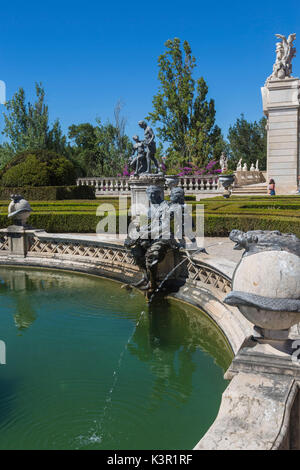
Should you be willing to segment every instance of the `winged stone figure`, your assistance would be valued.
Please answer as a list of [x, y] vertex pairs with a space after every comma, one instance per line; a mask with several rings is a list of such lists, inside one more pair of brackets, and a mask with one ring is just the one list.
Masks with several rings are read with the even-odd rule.
[[289, 78], [292, 73], [292, 60], [296, 54], [296, 49], [293, 45], [293, 42], [296, 38], [296, 34], [295, 33], [288, 35], [288, 39], [284, 35], [278, 34], [274, 35], [283, 42], [276, 42], [276, 60], [273, 67], [273, 73], [268, 77], [267, 81], [274, 79], [280, 79]]

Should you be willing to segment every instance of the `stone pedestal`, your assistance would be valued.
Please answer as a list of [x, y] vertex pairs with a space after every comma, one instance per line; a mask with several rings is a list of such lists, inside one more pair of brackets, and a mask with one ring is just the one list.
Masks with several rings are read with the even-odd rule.
[[271, 450], [275, 449], [286, 450], [291, 449], [300, 450], [300, 430], [299, 407], [300, 399], [299, 390], [300, 368], [299, 360], [293, 360], [291, 355], [280, 352], [268, 344], [260, 344], [248, 338], [244, 343], [225, 375], [231, 382], [223, 394], [221, 406], [216, 420], [206, 434], [196, 446], [194, 450]]
[[13, 225], [6, 228], [0, 230], [0, 234], [7, 235], [9, 242], [9, 252], [15, 256], [25, 257], [29, 248], [30, 240], [34, 233], [42, 230], [27, 229], [22, 226]]
[[263, 110], [268, 120], [267, 125], [267, 179], [274, 178], [276, 185], [276, 194], [291, 194], [296, 192], [298, 188], [299, 162], [299, 133], [300, 79], [296, 78], [287, 78], [282, 80], [271, 80], [262, 88]]
[[239, 373], [250, 373], [284, 375], [293, 376], [296, 380], [300, 381], [300, 340], [298, 339], [291, 341], [293, 348], [289, 353], [279, 350], [276, 341], [261, 342], [256, 340], [253, 338], [247, 338], [232, 362], [224, 377], [229, 380]]
[[149, 202], [146, 191], [148, 187], [152, 185], [161, 187], [162, 197], [164, 193], [165, 177], [161, 174], [143, 174], [136, 177], [130, 177], [131, 199], [131, 216], [134, 218], [142, 214], [146, 214], [149, 207]]

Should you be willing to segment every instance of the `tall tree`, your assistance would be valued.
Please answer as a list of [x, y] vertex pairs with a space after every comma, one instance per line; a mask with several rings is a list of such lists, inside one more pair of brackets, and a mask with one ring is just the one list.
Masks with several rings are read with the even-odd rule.
[[160, 82], [159, 91], [153, 98], [153, 110], [147, 117], [157, 128], [159, 139], [170, 144], [167, 150], [168, 157], [175, 163], [182, 164], [190, 162], [201, 165], [211, 158], [218, 157], [222, 150], [224, 143], [220, 129], [215, 123], [215, 105], [213, 99], [207, 100], [208, 87], [203, 77], [194, 81], [193, 72], [196, 65], [196, 60], [192, 55], [191, 48], [188, 42], [184, 40], [182, 48], [179, 37], [172, 40], [168, 40], [165, 44], [167, 51], [158, 58], [159, 69], [158, 77]]
[[36, 95], [36, 101], [33, 103], [26, 103], [25, 91], [22, 87], [13, 95], [12, 99], [5, 104], [7, 112], [4, 116], [5, 124], [3, 133], [9, 140], [8, 144], [12, 154], [18, 152], [31, 149], [45, 149], [57, 151], [64, 152], [66, 145], [66, 138], [63, 136], [60, 125], [57, 119], [51, 127], [49, 123], [49, 118], [48, 107], [45, 103], [45, 92], [41, 84], [36, 83], [35, 87]]
[[243, 114], [241, 115], [232, 126], [231, 125], [228, 132], [229, 150], [229, 166], [234, 170], [239, 160], [242, 159], [244, 163], [247, 162], [248, 170], [253, 162], [254, 165], [257, 159], [259, 162], [259, 167], [262, 171], [266, 169], [267, 142], [266, 121], [265, 116], [258, 121], [250, 122], [246, 120]]
[[132, 152], [132, 145], [129, 138], [125, 133], [125, 120], [119, 115], [120, 108], [115, 108], [115, 114], [116, 124], [109, 123], [103, 124], [100, 119], [96, 119], [96, 127], [89, 123], [85, 123], [77, 125], [73, 125], [69, 127], [69, 136], [74, 142], [73, 150], [75, 157], [88, 176], [115, 176], [122, 171]]

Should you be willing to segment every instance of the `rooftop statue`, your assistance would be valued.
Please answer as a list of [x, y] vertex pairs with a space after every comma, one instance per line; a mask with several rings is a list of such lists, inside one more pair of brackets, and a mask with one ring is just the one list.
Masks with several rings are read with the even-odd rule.
[[296, 54], [296, 49], [293, 45], [293, 41], [297, 38], [295, 32], [294, 34], [290, 34], [287, 39], [284, 35], [276, 34], [275, 36], [283, 41], [281, 42], [276, 42], [276, 60], [273, 66], [273, 73], [268, 77], [267, 82], [271, 80], [282, 79], [289, 78], [292, 73], [292, 60]]

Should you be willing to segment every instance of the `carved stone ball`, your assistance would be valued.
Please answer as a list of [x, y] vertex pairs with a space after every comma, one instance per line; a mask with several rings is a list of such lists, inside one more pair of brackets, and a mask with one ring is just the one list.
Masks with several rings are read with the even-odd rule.
[[31, 207], [28, 201], [23, 198], [22, 196], [18, 195], [12, 195], [11, 198], [11, 202], [8, 207], [8, 218], [9, 218], [13, 219], [14, 223], [18, 225], [25, 225], [27, 220], [30, 215], [32, 211]]
[[[232, 284], [233, 291], [237, 291], [265, 297], [271, 310], [247, 305], [238, 305], [239, 309], [250, 322], [262, 328], [273, 330], [281, 330], [290, 328], [292, 325], [300, 321], [300, 312], [296, 311], [288, 311], [288, 303], [288, 299], [300, 299], [300, 257], [293, 253], [286, 251], [275, 251], [263, 251], [242, 258], [234, 273]], [[280, 305], [287, 305], [286, 311], [280, 311]]]

